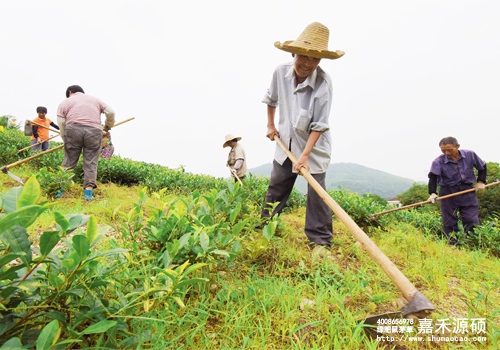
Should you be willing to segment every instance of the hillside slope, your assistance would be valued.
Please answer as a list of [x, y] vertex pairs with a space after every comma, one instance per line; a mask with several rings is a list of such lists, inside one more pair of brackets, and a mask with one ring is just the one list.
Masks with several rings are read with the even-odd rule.
[[[407, 190], [415, 181], [410, 179], [401, 177], [353, 163], [331, 163], [327, 171], [326, 180], [327, 190], [336, 190], [341, 186], [359, 194], [372, 193], [387, 199], [394, 197], [398, 194]], [[268, 163], [248, 170], [254, 174], [261, 175], [269, 177], [272, 169], [272, 164]], [[300, 176], [296, 183], [296, 188], [302, 193], [307, 193], [307, 181]]]

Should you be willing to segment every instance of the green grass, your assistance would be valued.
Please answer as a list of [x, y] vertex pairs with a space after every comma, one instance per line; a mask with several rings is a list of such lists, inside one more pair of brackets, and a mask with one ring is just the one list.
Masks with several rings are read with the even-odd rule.
[[[399, 308], [396, 302], [401, 295], [396, 287], [365, 251], [361, 250], [341, 222], [334, 221], [334, 242], [332, 259], [313, 258], [304, 233], [305, 208], [300, 208], [282, 216], [277, 235], [271, 246], [256, 259], [252, 259], [250, 253], [242, 254], [230, 269], [227, 264], [212, 264], [206, 276], [210, 280], [206, 286], [191, 288], [185, 301], [186, 307], [165, 303], [138, 316], [128, 316], [130, 337], [121, 344], [121, 348], [172, 349], [373, 349], [381, 348], [416, 349], [428, 348], [439, 349], [497, 349], [500, 332], [500, 260], [482, 251], [452, 248], [432, 234], [427, 234], [407, 223], [393, 222], [384, 229], [371, 231], [371, 237], [376, 244], [405, 275], [436, 307], [436, 311], [430, 316], [434, 321], [445, 318], [486, 318], [488, 342], [382, 342], [366, 337], [359, 321], [370, 315], [395, 311]], [[28, 232], [34, 238], [52, 226], [53, 212], [95, 214], [100, 225], [112, 223], [115, 218], [113, 212], [119, 207], [120, 211], [128, 212], [138, 200], [137, 188], [101, 183], [95, 194], [96, 199], [90, 202], [83, 201], [83, 190], [77, 185], [63, 195], [54, 208], [44, 213]], [[13, 180], [4, 175], [0, 177], [0, 192], [17, 185]], [[26, 178], [33, 172], [28, 166], [16, 168], [16, 174]], [[112, 239], [119, 241], [123, 238], [112, 231], [104, 244], [110, 247]], [[314, 306], [300, 307], [305, 299], [314, 301]], [[106, 345], [105, 338], [96, 340], [96, 347]], [[158, 204], [150, 196], [145, 204]]]

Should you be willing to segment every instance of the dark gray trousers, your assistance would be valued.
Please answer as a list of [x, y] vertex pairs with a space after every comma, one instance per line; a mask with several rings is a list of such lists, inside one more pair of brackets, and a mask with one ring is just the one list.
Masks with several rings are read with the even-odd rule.
[[[472, 231], [475, 225], [479, 226], [480, 224], [478, 214], [479, 206], [475, 191], [449, 198], [444, 199], [440, 201], [441, 212], [442, 214], [443, 228], [451, 244], [455, 244], [458, 242], [452, 237], [450, 237], [450, 233], [459, 231], [458, 224], [458, 212], [460, 214], [464, 228], [464, 232], [468, 233]], [[453, 186], [440, 186], [439, 196], [443, 196], [473, 188], [471, 185], [462, 184]]]
[[[332, 212], [330, 208], [308, 183], [305, 232], [309, 240], [315, 244], [327, 246], [331, 246], [332, 233], [333, 229], [332, 222]], [[277, 162], [273, 160], [273, 167], [266, 196], [265, 203], [271, 203], [280, 202], [273, 212], [273, 216], [281, 213], [292, 191], [296, 179], [298, 175], [292, 172], [293, 164], [289, 159], [286, 159], [282, 166]], [[325, 189], [325, 183], [326, 173], [320, 174], [312, 174], [313, 178]], [[261, 217], [270, 217], [268, 208], [271, 207], [266, 204], [262, 210]]]
[[[31, 146], [31, 150], [35, 151], [39, 151], [41, 150], [45, 151], [49, 149], [50, 149], [50, 141], [46, 141], [36, 146], [32, 147]], [[31, 145], [37, 144], [39, 142], [36, 140], [31, 140]]]
[[100, 129], [84, 125], [76, 124], [70, 124], [65, 126], [64, 147], [64, 160], [62, 166], [64, 168], [75, 168], [78, 162], [80, 155], [83, 154], [84, 188], [89, 187], [97, 188], [96, 182], [98, 161], [101, 150], [102, 138], [102, 130]]

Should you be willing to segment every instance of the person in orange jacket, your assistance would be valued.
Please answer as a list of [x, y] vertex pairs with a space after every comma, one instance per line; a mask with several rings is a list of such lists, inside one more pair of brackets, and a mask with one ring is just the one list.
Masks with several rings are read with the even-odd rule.
[[[32, 147], [32, 150], [40, 151], [40, 149], [44, 151], [50, 149], [50, 141], [46, 141], [49, 139], [49, 130], [34, 124], [32, 126], [31, 146], [36, 144], [41, 143], [36, 146]], [[32, 121], [34, 122], [48, 127], [50, 126], [58, 130], [59, 130], [59, 126], [46, 117], [47, 112], [47, 108], [42, 106], [38, 106], [36, 110], [39, 115]]]

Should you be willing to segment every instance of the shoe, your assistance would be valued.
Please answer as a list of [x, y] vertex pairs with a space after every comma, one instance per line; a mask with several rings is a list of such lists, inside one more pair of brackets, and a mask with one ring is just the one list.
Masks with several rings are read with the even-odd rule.
[[93, 190], [89, 190], [85, 189], [84, 199], [88, 201], [92, 201], [90, 200], [94, 199], [93, 194]]
[[263, 229], [264, 227], [268, 225], [269, 221], [267, 220], [265, 221], [261, 224], [255, 226], [254, 228], [257, 230]]
[[317, 255], [321, 258], [326, 257], [324, 256], [330, 257], [332, 256], [331, 252], [327, 249], [329, 249], [329, 247], [320, 245], [316, 245], [313, 250], [313, 255]]
[[55, 193], [54, 197], [57, 198], [61, 198], [63, 194], [63, 192], [66, 190], [62, 189], [60, 190], [59, 191]]

